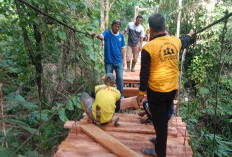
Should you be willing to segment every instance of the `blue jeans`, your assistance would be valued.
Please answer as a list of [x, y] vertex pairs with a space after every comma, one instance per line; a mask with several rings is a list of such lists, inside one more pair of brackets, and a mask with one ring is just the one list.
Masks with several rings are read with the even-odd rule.
[[[123, 94], [123, 64], [121, 63], [114, 64], [112, 63], [105, 63], [105, 68], [106, 74], [109, 73], [113, 73], [113, 70], [115, 70], [116, 76], [116, 82], [117, 88], [120, 92], [121, 94], [121, 98]], [[119, 112], [120, 110], [120, 101], [121, 103], [120, 98], [116, 103], [116, 107], [115, 112]]]
[[105, 68], [106, 74], [109, 73], [113, 73], [113, 70], [115, 70], [116, 76], [116, 82], [117, 88], [120, 92], [122, 97], [123, 93], [123, 64], [121, 63], [114, 64], [112, 63], [105, 63]]

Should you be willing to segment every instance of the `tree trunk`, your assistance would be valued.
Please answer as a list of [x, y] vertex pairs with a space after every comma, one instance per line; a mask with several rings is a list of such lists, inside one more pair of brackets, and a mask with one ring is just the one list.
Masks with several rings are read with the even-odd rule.
[[180, 91], [181, 91], [182, 87], [181, 81], [182, 79], [183, 72], [184, 68], [183, 70], [184, 66], [184, 64], [186, 52], [186, 49], [183, 50], [183, 51], [181, 63], [181, 68], [179, 78], [179, 85], [178, 96]]
[[42, 80], [43, 70], [42, 61], [42, 57], [41, 50], [42, 52], [41, 41], [41, 35], [39, 31], [37, 26], [35, 24], [33, 25], [34, 31], [34, 36], [36, 40], [37, 53], [34, 53], [33, 56], [34, 57], [36, 61], [36, 66], [35, 64], [36, 70], [36, 80], [38, 88], [39, 96], [41, 103], [42, 105], [45, 97], [44, 93], [42, 89]]
[[138, 17], [139, 11], [139, 6], [135, 6], [135, 8], [134, 19], [133, 19], [135, 22], [137, 15]]
[[178, 13], [177, 25], [177, 29], [176, 36], [179, 37], [180, 35], [180, 29], [181, 15], [181, 10], [182, 4], [182, 0], [179, 0], [179, 9], [180, 9]]
[[[36, 25], [33, 25], [34, 31], [34, 36], [36, 41], [37, 47], [37, 53], [35, 53], [32, 47], [33, 44], [32, 44], [27, 32], [25, 25], [21, 26], [23, 33], [23, 35], [24, 41], [28, 50], [29, 54], [31, 60], [33, 65], [35, 66], [36, 72], [35, 76], [36, 80], [36, 83], [38, 87], [39, 101], [40, 99], [41, 104], [43, 104], [44, 96], [42, 93], [42, 89], [41, 87], [42, 81], [42, 77], [41, 77], [43, 73], [42, 61], [41, 50], [41, 35]], [[21, 20], [22, 18], [22, 16], [21, 9], [17, 1], [15, 1], [18, 14], [20, 18]]]
[[101, 18], [101, 31], [102, 33], [105, 29], [105, 20], [104, 22], [105, 18], [104, 20], [105, 6], [104, 8], [105, 4], [105, 1], [103, 0], [101, 0], [101, 12], [100, 10]]
[[109, 11], [110, 11], [112, 6], [115, 2], [115, 0], [113, 0], [111, 4], [110, 4], [109, 0], [106, 0], [106, 4], [105, 7], [106, 5], [105, 12], [106, 10], [105, 19], [105, 29], [110, 29], [108, 28], [109, 26]]
[[106, 9], [105, 7], [106, 12], [105, 19], [105, 29], [108, 29], [109, 21], [109, 9], [110, 11], [109, 4], [109, 0], [106, 0], [106, 5], [105, 3]]
[[[180, 9], [178, 13], [177, 25], [177, 29], [176, 36], [179, 37], [180, 35], [180, 26], [181, 18], [181, 14], [182, 0], [179, 0], [179, 9]], [[181, 88], [181, 84], [182, 74], [182, 68], [181, 66], [181, 70], [179, 78], [179, 83], [178, 92], [178, 96], [179, 96]], [[184, 58], [185, 56], [186, 50], [184, 50], [182, 58], [182, 60], [181, 64], [183, 64], [184, 60], [183, 56]], [[179, 52], [178, 54], [178, 62], [179, 60]]]

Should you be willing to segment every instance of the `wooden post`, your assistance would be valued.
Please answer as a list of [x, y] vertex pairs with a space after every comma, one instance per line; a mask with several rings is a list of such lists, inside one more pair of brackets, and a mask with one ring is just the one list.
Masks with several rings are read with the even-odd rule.
[[139, 6], [135, 6], [134, 21], [135, 21], [137, 16], [138, 16], [139, 12]]
[[179, 9], [177, 23], [177, 29], [176, 36], [179, 37], [180, 33], [180, 29], [181, 15], [181, 10], [182, 4], [182, 0], [179, 0]]
[[109, 9], [110, 11], [109, 4], [109, 0], [106, 0], [105, 5], [106, 8], [105, 9], [106, 12], [105, 17], [105, 29], [108, 29], [109, 19]]
[[[1, 105], [1, 109], [2, 123], [3, 131], [5, 139], [4, 139], [7, 149], [8, 147], [8, 145], [6, 137], [5, 123], [4, 116], [3, 100], [2, 91], [2, 87], [3, 85], [0, 81], [0, 91]], [[1, 62], [1, 56], [0, 58], [0, 64]]]
[[104, 8], [105, 4], [105, 1], [103, 0], [101, 0], [101, 7], [100, 11], [101, 21], [101, 32], [105, 31], [105, 20], [104, 22], [105, 18], [104, 20], [105, 6]]

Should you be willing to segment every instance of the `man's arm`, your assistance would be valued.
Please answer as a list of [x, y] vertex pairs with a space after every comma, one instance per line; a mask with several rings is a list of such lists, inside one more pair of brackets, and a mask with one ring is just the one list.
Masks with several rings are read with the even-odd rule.
[[124, 34], [128, 31], [124, 30], [120, 33]]
[[141, 53], [141, 63], [140, 78], [140, 83], [139, 94], [144, 95], [146, 91], [148, 86], [148, 82], [150, 73], [150, 55], [147, 51], [143, 49]]
[[148, 83], [150, 72], [150, 55], [147, 51], [143, 49], [141, 53], [141, 65], [140, 76], [140, 80], [139, 95], [137, 97], [137, 101], [138, 105], [140, 105], [142, 101], [142, 100], [144, 97], [144, 95], [148, 87]]
[[143, 40], [145, 36], [144, 28], [142, 28], [140, 39], [140, 41], [139, 52], [143, 50], [142, 49]]
[[143, 39], [145, 38], [141, 37], [140, 40], [139, 50], [138, 48], [139, 52], [143, 50], [142, 49]]
[[97, 38], [101, 40], [105, 39], [103, 38], [105, 37], [101, 34], [93, 33], [92, 36]]
[[124, 34], [127, 32], [128, 28], [128, 23], [126, 27], [121, 33]]
[[186, 48], [191, 44], [193, 39], [192, 38], [192, 34], [193, 36], [194, 32], [191, 32], [184, 37], [180, 39], [181, 41], [182, 46], [181, 49], [182, 50]]
[[123, 62], [123, 68], [125, 65], [125, 45], [124, 36], [122, 35], [121, 45], [121, 49]]

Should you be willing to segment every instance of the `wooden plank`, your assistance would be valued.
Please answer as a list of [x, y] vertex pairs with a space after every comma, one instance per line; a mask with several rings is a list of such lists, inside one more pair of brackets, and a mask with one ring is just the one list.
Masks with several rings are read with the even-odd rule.
[[[143, 135], [139, 134], [126, 134], [114, 132], [106, 132], [108, 133], [130, 148], [134, 150], [141, 150], [141, 148], [152, 148], [153, 146], [153, 144], [147, 140], [150, 138], [148, 135], [144, 134]], [[167, 155], [173, 155], [178, 154], [181, 156], [182, 156], [186, 153], [187, 154], [192, 154], [191, 148], [186, 142], [186, 145], [183, 145], [183, 138], [177, 138], [169, 137], [167, 143]], [[81, 139], [76, 137], [75, 134], [70, 134], [69, 138], [68, 138], [64, 141], [72, 142], [76, 144], [77, 145], [81, 145], [85, 144], [85, 147], [91, 146], [92, 150], [93, 149], [98, 149], [96, 148], [92, 148], [94, 145], [89, 142], [90, 137], [89, 137], [83, 133], [77, 135], [84, 137]], [[78, 147], [76, 150], [78, 151]]]
[[137, 96], [139, 92], [139, 89], [138, 88], [124, 87], [123, 89], [123, 93], [124, 97], [130, 97]]
[[[141, 117], [137, 115], [139, 114], [129, 114], [115, 113], [115, 115], [112, 119], [113, 123], [115, 121], [118, 116], [120, 118], [119, 122], [128, 122], [132, 123], [141, 124], [140, 121], [140, 120], [145, 118], [147, 116]], [[181, 117], [175, 117], [174, 115], [173, 119], [170, 120], [169, 123], [170, 121], [170, 126], [177, 127], [186, 127], [186, 124], [183, 122], [182, 121]], [[82, 120], [86, 120], [86, 122], [88, 117], [85, 114], [83, 118], [82, 119]], [[75, 124], [72, 125], [75, 127]]]
[[[169, 154], [165, 156], [170, 157], [192, 157], [192, 155], [186, 154], [182, 155], [178, 154]], [[150, 157], [152, 156], [145, 155], [140, 151], [142, 150], [133, 150], [144, 157]]]
[[[107, 133], [120, 141], [123, 140], [132, 141], [138, 144], [141, 142], [148, 142], [151, 137], [155, 137], [154, 135], [148, 134], [144, 134], [132, 133], [126, 134], [122, 132], [119, 132], [107, 131]], [[80, 141], [93, 142], [93, 139], [90, 138], [82, 131], [77, 135], [71, 132], [65, 140], [66, 141], [73, 141], [71, 140]], [[168, 139], [167, 144], [169, 145], [173, 144], [182, 146], [184, 142], [184, 137], [176, 137], [168, 136]], [[186, 144], [187, 145], [189, 145], [187, 141]]]
[[88, 147], [88, 151], [93, 152], [101, 152], [110, 153], [109, 151], [94, 141], [90, 142], [92, 141], [76, 141], [66, 140], [62, 142], [58, 147], [58, 149], [69, 150], [71, 150], [81, 152], [85, 152], [87, 147]]
[[140, 84], [140, 81], [138, 80], [128, 80], [130, 79], [127, 80], [123, 79], [123, 84]]
[[[130, 97], [122, 99], [121, 98], [121, 103], [120, 108], [121, 110], [126, 109], [132, 109], [130, 108], [135, 109], [139, 109], [139, 107], [137, 103], [137, 99], [136, 101], [137, 96], [132, 96], [134, 97]], [[145, 96], [144, 100], [147, 100], [147, 97]], [[125, 92], [125, 87], [124, 89], [124, 94]]]
[[[185, 154], [192, 154], [192, 151], [190, 146], [188, 145], [175, 145], [175, 142], [172, 141], [171, 140], [167, 146], [166, 154], [169, 155], [173, 154], [171, 155], [179, 154], [179, 156], [183, 156]], [[141, 150], [143, 148], [151, 148], [155, 146], [151, 143], [147, 141], [147, 142], [142, 141], [138, 143], [134, 142], [135, 141], [121, 140], [122, 143], [126, 145], [130, 148], [134, 150], [134, 151], [137, 150]]]
[[118, 156], [127, 157], [139, 157], [140, 155], [131, 150], [126, 146], [119, 141], [108, 134], [96, 126], [92, 124], [89, 124], [81, 126], [81, 130], [83, 131], [98, 142], [99, 143], [107, 149], [114, 154]]
[[[128, 134], [117, 132], [106, 132], [108, 133], [112, 136], [117, 139], [124, 144], [130, 148], [136, 151], [137, 150], [142, 150], [140, 149], [145, 147], [149, 148], [153, 148], [153, 144], [148, 141], [151, 136], [150, 135], [142, 134], [133, 134], [135, 133]], [[191, 148], [186, 141], [186, 145], [183, 145], [183, 140], [184, 138], [179, 137], [181, 138], [168, 137], [167, 144], [167, 153], [168, 157], [170, 154], [171, 156], [176, 155], [182, 156], [185, 155], [185, 152], [189, 157], [191, 153], [192, 154]], [[80, 135], [79, 133], [77, 137], [76, 134], [74, 134], [70, 133], [68, 138], [64, 141], [71, 142], [73, 142], [78, 145], [80, 144], [81, 145], [85, 144], [85, 147], [87, 147], [91, 145], [92, 148], [94, 145], [88, 144], [90, 141], [93, 142], [93, 140], [85, 134], [82, 132]], [[79, 136], [82, 136], [82, 138], [79, 138]]]
[[[105, 131], [113, 131], [117, 132], [132, 133], [150, 134], [151, 134], [155, 135], [155, 131], [153, 125], [138, 124], [125, 122], [120, 122], [118, 127], [115, 127], [113, 123], [109, 123], [101, 126], [101, 129]], [[177, 131], [175, 127], [169, 127], [168, 130], [168, 136], [178, 137], [177, 136]], [[83, 125], [89, 124], [86, 120], [84, 121], [82, 120], [78, 122], [77, 127], [79, 127]], [[69, 123], [68, 122], [69, 126], [65, 125], [66, 128], [77, 128], [72, 126], [74, 125], [70, 123]], [[71, 131], [73, 132], [71, 133], [76, 133], [75, 129]]]
[[134, 97], [132, 97], [121, 99], [120, 109], [122, 110], [125, 109], [132, 109], [130, 108], [135, 109], [139, 109], [139, 107], [136, 100], [136, 96]]
[[86, 150], [81, 152], [73, 150], [69, 150], [59, 149], [54, 155], [53, 157], [115, 157], [117, 156], [111, 153], [97, 152], [93, 152], [87, 150], [89, 149], [84, 149]]

